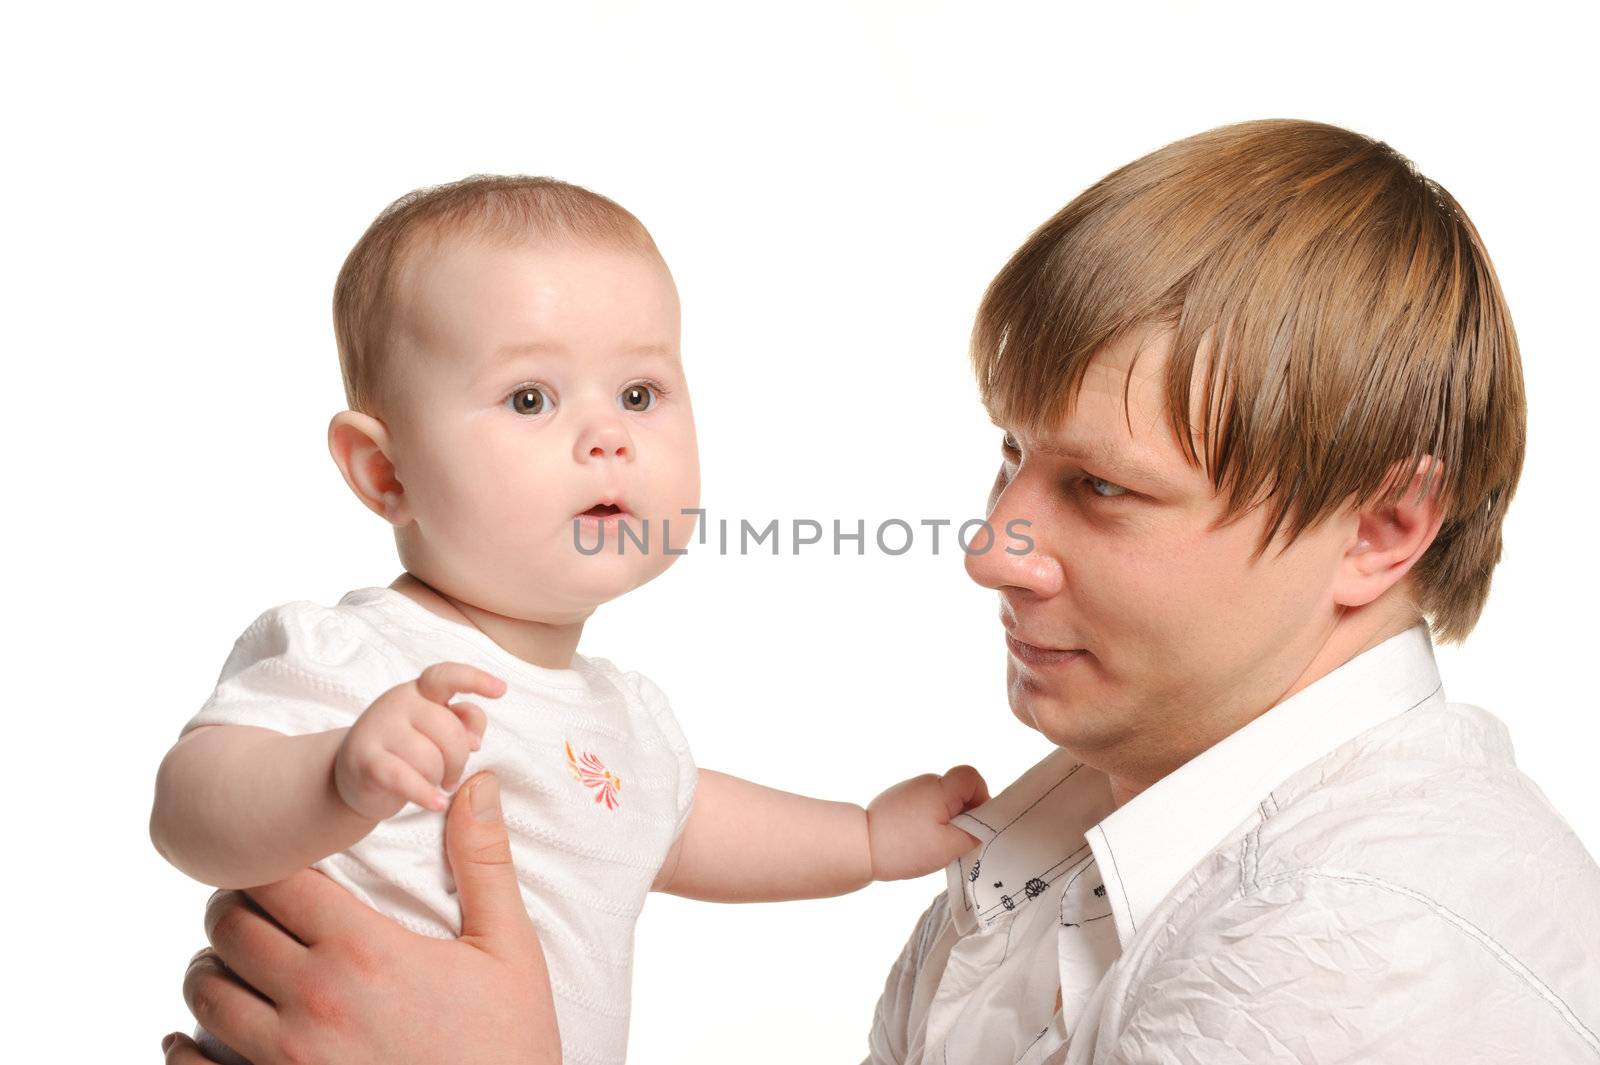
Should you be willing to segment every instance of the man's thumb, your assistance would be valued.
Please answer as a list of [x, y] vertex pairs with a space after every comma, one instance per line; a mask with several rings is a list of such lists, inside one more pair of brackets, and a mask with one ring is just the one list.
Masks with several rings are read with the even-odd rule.
[[491, 772], [482, 772], [469, 779], [458, 791], [448, 811], [445, 834], [446, 853], [456, 883], [462, 923], [462, 937], [484, 940], [482, 945], [492, 953], [520, 949], [520, 941], [533, 932], [522, 901], [501, 808], [498, 781]]

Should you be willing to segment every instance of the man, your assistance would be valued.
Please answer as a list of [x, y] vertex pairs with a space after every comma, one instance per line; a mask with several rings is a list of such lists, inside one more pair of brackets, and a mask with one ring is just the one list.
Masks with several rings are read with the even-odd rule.
[[1330, 126], [1264, 121], [1219, 129], [1169, 146], [1107, 176], [1035, 232], [991, 284], [979, 312], [972, 348], [984, 401], [1005, 435], [989, 520], [1031, 519], [1036, 552], [968, 557], [972, 578], [1000, 592], [1012, 710], [1061, 748], [959, 824], [987, 841], [957, 864], [890, 975], [872, 1029], [870, 1062], [1595, 1062], [1600, 1048], [1600, 869], [1512, 759], [1505, 727], [1479, 708], [1445, 702], [1429, 638], [1462, 640], [1484, 605], [1523, 455], [1524, 403], [1515, 337], [1486, 253], [1458, 204], [1387, 146]]
[[[1600, 1061], [1600, 869], [1513, 762], [1503, 726], [1480, 709], [1444, 702], [1430, 641], [1464, 639], [1484, 606], [1523, 456], [1524, 404], [1515, 337], [1486, 253], [1459, 206], [1387, 146], [1335, 128], [1298, 121], [1229, 126], [1168, 146], [1107, 176], [1038, 229], [990, 285], [973, 338], [981, 392], [1005, 439], [989, 520], [1028, 519], [1035, 550], [969, 557], [973, 578], [1000, 591], [1012, 710], [1060, 748], [961, 823], [984, 843], [957, 863], [890, 974], [871, 1032], [871, 1063]], [[254, 894], [297, 943], [233, 894], [215, 900], [207, 927], [217, 953], [198, 956], [184, 990], [202, 1024], [259, 1061], [535, 1061], [533, 1036], [508, 1023], [546, 995], [527, 923], [512, 910], [491, 805], [487, 822], [450, 812], [467, 938], [424, 946], [304, 875]], [[203, 1061], [177, 1036], [168, 1061]]]

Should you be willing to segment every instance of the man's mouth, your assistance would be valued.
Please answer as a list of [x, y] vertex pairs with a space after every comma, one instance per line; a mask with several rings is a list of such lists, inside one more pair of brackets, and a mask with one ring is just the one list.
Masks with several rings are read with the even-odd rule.
[[1026, 665], [1037, 667], [1046, 667], [1063, 665], [1082, 657], [1087, 652], [1081, 648], [1066, 648], [1050, 646], [1025, 639], [1021, 635], [1007, 627], [1006, 634], [1006, 643], [1013, 656]]

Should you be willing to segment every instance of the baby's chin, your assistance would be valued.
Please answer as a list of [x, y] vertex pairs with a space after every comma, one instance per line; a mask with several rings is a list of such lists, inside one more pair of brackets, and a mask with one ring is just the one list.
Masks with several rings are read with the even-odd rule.
[[552, 622], [583, 620], [601, 606], [617, 599], [655, 579], [671, 564], [675, 556], [651, 557], [603, 560], [599, 558], [577, 558], [556, 573], [542, 575], [511, 594], [518, 606], [497, 612], [528, 619]]

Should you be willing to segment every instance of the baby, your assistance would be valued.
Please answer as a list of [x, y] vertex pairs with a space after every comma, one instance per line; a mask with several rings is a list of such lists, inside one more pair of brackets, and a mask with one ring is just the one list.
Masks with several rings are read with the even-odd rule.
[[[988, 798], [970, 766], [903, 781], [863, 807], [787, 794], [695, 766], [664, 694], [645, 677], [575, 651], [592, 610], [659, 575], [689, 543], [699, 488], [696, 436], [679, 348], [679, 307], [674, 283], [648, 232], [614, 201], [550, 178], [476, 177], [404, 196], [379, 215], [348, 256], [335, 287], [334, 320], [349, 408], [330, 422], [329, 449], [351, 491], [393, 526], [403, 573], [388, 586], [354, 589], [332, 607], [301, 601], [268, 609], [240, 635], [211, 696], [161, 763], [150, 829], [159, 852], [188, 875], [223, 888], [264, 884], [312, 864], [365, 902], [417, 932], [443, 938], [459, 933], [459, 912], [443, 854], [443, 809], [467, 769], [496, 772], [524, 900], [546, 953], [564, 1062], [621, 1063], [628, 1033], [633, 929], [648, 890], [722, 902], [824, 897], [941, 869], [976, 842], [949, 819]], [[494, 699], [488, 710], [458, 694]]]

